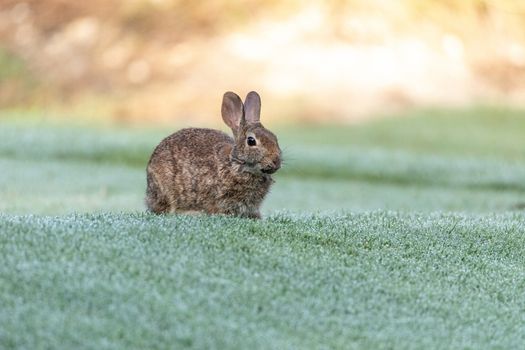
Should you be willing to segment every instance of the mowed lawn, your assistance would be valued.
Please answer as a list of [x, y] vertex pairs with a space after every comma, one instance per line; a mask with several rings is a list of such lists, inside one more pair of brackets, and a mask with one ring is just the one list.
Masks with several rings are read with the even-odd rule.
[[525, 339], [525, 112], [493, 108], [480, 108], [461, 111], [432, 110], [350, 126], [289, 126], [276, 129], [287, 160], [263, 209], [264, 221], [198, 216], [157, 216], [144, 213], [145, 164], [156, 143], [174, 130], [48, 122], [11, 113], [0, 115], [0, 218], [0, 348], [55, 349], [147, 349], [198, 348], [202, 349], [361, 348], [522, 348]]

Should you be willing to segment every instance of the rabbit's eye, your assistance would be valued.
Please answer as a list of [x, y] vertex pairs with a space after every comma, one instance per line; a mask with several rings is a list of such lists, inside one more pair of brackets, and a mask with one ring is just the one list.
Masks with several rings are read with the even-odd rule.
[[254, 137], [249, 136], [247, 139], [247, 144], [250, 146], [254, 146], [256, 145], [256, 141]]

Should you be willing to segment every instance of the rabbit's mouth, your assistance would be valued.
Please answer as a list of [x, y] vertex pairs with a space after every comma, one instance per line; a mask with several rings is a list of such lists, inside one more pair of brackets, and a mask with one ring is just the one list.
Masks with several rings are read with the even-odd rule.
[[264, 166], [260, 168], [260, 171], [265, 174], [272, 174], [279, 170], [281, 166], [281, 162], [282, 161], [279, 160], [275, 161], [270, 164]]
[[272, 174], [276, 171], [276, 169], [264, 168], [263, 168], [256, 164], [253, 164], [245, 163], [242, 170], [252, 174], [260, 176], [264, 176]]
[[241, 165], [245, 172], [246, 171], [258, 175], [264, 174], [265, 175], [270, 175], [276, 172], [280, 167], [280, 162], [275, 163], [271, 165], [262, 166], [255, 162], [253, 163], [241, 158], [235, 157], [231, 157], [232, 161], [233, 161]]
[[265, 168], [261, 169], [261, 172], [265, 174], [271, 174], [275, 173], [278, 169], [279, 168], [269, 167], [267, 168]]

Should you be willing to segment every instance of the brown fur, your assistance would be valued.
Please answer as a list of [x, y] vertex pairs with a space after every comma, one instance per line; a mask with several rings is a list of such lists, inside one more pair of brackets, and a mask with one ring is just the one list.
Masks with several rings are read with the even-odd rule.
[[[223, 119], [233, 130], [234, 139], [219, 130], [192, 128], [180, 130], [161, 141], [154, 151], [147, 166], [147, 187], [146, 202], [148, 209], [155, 213], [182, 213], [201, 212], [209, 214], [222, 214], [253, 218], [260, 218], [259, 208], [273, 181], [270, 174], [279, 169], [281, 161], [281, 153], [276, 137], [259, 123], [260, 105], [260, 98], [254, 91], [247, 95], [245, 106], [237, 95], [228, 92], [224, 95], [222, 111]], [[247, 145], [248, 136], [256, 139], [256, 146]]]

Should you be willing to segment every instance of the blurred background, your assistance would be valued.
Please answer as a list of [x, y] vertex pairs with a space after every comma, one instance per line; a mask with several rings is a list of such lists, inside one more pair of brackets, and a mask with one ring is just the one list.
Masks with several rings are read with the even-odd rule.
[[518, 0], [335, 0], [331, 1], [269, 0], [103, 0], [81, 1], [55, 0], [1, 0], [0, 5], [0, 105], [5, 108], [34, 106], [59, 111], [73, 111], [80, 116], [109, 118], [120, 121], [138, 121], [151, 120], [163, 122], [217, 118], [222, 92], [259, 90], [264, 100], [265, 118], [324, 121], [335, 120], [351, 121], [422, 105], [456, 106], [478, 104], [523, 104], [525, 100], [525, 2]]
[[287, 164], [276, 176], [277, 184], [265, 205], [266, 214], [277, 210], [308, 211], [345, 210], [489, 211], [522, 210], [525, 206], [525, 1], [519, 0], [265, 0], [89, 0], [0, 0], [0, 212], [53, 214], [77, 211], [117, 211], [144, 210], [145, 166], [156, 143], [181, 126], [221, 127], [220, 106], [223, 92], [233, 90], [244, 96], [253, 89], [262, 95], [262, 121], [278, 134]]

